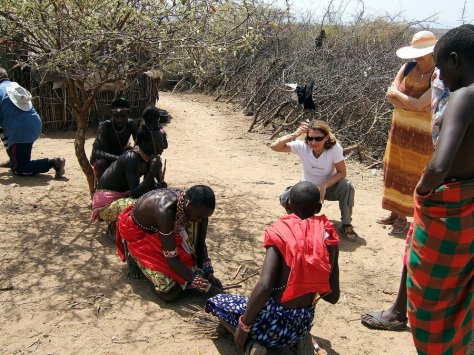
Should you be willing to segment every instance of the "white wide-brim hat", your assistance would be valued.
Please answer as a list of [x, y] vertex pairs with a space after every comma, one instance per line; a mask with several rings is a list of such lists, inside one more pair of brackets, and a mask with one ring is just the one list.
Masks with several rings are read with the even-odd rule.
[[22, 87], [16, 82], [11, 82], [7, 87], [6, 91], [9, 98], [16, 107], [23, 111], [27, 111], [31, 110], [33, 106], [31, 100], [32, 100], [32, 96], [29, 91]]
[[434, 48], [436, 44], [437, 40], [435, 36], [432, 32], [428, 31], [421, 31], [414, 34], [412, 41], [410, 46], [403, 47], [397, 50], [396, 54], [399, 58], [406, 59], [414, 59], [422, 57], [433, 52]]

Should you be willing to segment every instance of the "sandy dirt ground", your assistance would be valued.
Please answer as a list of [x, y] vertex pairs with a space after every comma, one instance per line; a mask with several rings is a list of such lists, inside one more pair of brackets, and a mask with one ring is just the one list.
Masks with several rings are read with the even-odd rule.
[[[64, 156], [67, 160], [66, 179], [54, 181], [52, 173], [30, 178], [15, 177], [5, 168], [0, 168], [0, 323], [0, 354], [36, 353], [43, 354], [239, 354], [230, 337], [218, 331], [211, 337], [214, 323], [206, 322], [200, 315], [205, 298], [192, 292], [171, 305], [160, 301], [146, 281], [128, 279], [126, 266], [117, 256], [114, 245], [105, 235], [105, 225], [89, 221], [90, 201], [85, 179], [74, 156], [73, 132], [46, 134], [35, 143], [33, 157]], [[208, 246], [218, 277], [225, 283], [237, 282], [241, 276], [233, 277], [240, 265], [247, 266], [247, 275], [260, 269], [264, 254], [262, 244], [264, 228], [284, 214], [277, 198], [284, 188], [297, 182], [300, 176], [300, 164], [297, 156], [272, 152], [268, 146], [268, 132], [247, 133], [250, 119], [203, 95], [174, 95], [162, 93], [159, 107], [168, 110], [173, 118], [167, 126], [169, 145], [163, 156], [167, 161], [167, 182], [172, 186], [187, 187], [197, 183], [209, 184], [216, 192], [217, 208], [209, 223]], [[362, 165], [348, 161], [348, 175], [357, 190], [353, 222], [361, 237], [355, 244], [344, 240], [340, 244], [341, 298], [337, 305], [318, 303], [311, 333], [329, 354], [415, 354], [410, 331], [390, 332], [370, 330], [360, 324], [360, 315], [363, 311], [384, 309], [395, 299], [402, 265], [404, 239], [391, 236], [374, 220], [385, 213], [381, 208], [382, 183], [380, 174], [368, 170]], [[323, 211], [333, 222], [340, 219], [337, 202], [324, 202]], [[244, 287], [234, 291], [248, 296], [258, 277], [254, 277], [243, 283]], [[89, 155], [95, 133], [91, 132], [85, 146]], [[6, 154], [1, 150], [0, 160], [5, 160]]]

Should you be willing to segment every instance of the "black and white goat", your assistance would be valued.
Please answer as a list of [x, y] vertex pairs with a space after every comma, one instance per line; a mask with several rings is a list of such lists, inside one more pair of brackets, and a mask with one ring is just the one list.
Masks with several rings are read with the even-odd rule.
[[301, 105], [302, 103], [304, 110], [315, 110], [316, 106], [313, 100], [312, 96], [314, 84], [314, 80], [311, 83], [304, 86], [300, 86], [297, 84], [292, 83], [290, 84], [284, 84], [291, 89], [290, 92], [292, 93], [291, 98], [296, 101]]

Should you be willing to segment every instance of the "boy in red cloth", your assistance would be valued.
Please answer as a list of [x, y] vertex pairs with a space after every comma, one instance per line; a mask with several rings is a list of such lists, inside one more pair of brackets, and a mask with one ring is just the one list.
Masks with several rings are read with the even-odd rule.
[[243, 349], [250, 337], [249, 347], [272, 348], [285, 348], [294, 346], [310, 331], [314, 315], [314, 305], [318, 295], [326, 301], [334, 304], [338, 301], [340, 293], [339, 288], [338, 249], [339, 238], [332, 223], [324, 215], [314, 216], [321, 210], [320, 193], [316, 186], [310, 182], [304, 181], [293, 186], [290, 193], [289, 206], [293, 213], [283, 217], [266, 229], [264, 240], [266, 254], [260, 278], [249, 299], [231, 294], [220, 294], [207, 300], [206, 310], [219, 318], [226, 328], [233, 333], [236, 345]]

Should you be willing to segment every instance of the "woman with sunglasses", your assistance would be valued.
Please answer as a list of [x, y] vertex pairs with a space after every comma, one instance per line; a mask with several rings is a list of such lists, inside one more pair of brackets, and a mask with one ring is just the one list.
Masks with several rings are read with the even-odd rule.
[[[311, 182], [317, 186], [320, 191], [321, 203], [325, 200], [334, 201], [339, 201], [339, 205], [341, 212], [342, 225], [340, 229], [341, 235], [350, 241], [356, 241], [358, 236], [351, 223], [352, 217], [352, 210], [354, 203], [354, 188], [350, 182], [346, 179], [346, 167], [343, 154], [343, 149], [331, 132], [330, 128], [326, 122], [320, 120], [316, 120], [310, 123], [304, 123], [293, 133], [279, 138], [270, 145], [271, 149], [277, 152], [295, 153], [299, 156], [303, 165], [303, 174], [301, 180]], [[283, 193], [280, 197], [280, 202], [285, 209], [289, 212], [287, 205], [291, 188], [291, 185]], [[296, 140], [299, 136], [305, 134], [305, 141]]]

